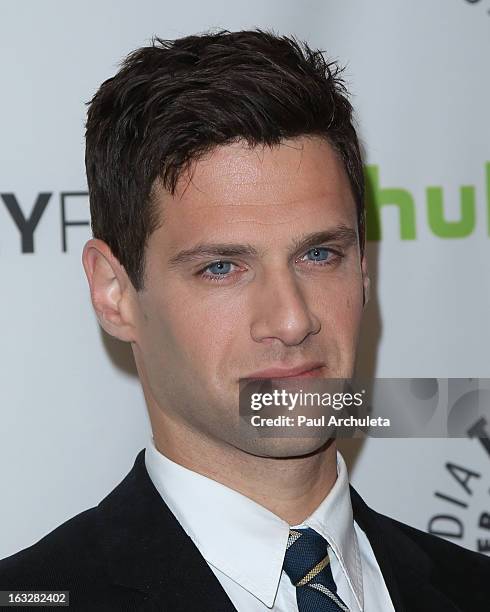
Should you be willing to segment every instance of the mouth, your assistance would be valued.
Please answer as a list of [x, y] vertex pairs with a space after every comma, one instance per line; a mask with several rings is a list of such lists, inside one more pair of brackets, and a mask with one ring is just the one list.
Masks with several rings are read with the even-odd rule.
[[251, 373], [245, 378], [262, 379], [302, 378], [317, 377], [323, 377], [325, 365], [322, 363], [312, 363], [310, 364], [305, 364], [292, 368], [285, 368], [275, 367]]

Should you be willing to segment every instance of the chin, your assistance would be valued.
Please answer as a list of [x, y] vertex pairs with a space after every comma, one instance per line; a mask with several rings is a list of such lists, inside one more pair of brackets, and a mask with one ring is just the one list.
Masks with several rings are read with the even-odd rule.
[[296, 438], [290, 437], [288, 438], [256, 438], [244, 441], [242, 450], [257, 457], [284, 458], [288, 458], [301, 457], [317, 453], [329, 446], [333, 440], [332, 438], [328, 439], [316, 438]]

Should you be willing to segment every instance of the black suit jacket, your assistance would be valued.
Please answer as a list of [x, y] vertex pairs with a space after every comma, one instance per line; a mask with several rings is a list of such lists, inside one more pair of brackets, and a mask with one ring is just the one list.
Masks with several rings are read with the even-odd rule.
[[[70, 590], [70, 610], [87, 612], [98, 611], [233, 612], [235, 609], [213, 572], [159, 495], [147, 473], [142, 449], [129, 475], [96, 507], [85, 511], [66, 522], [32, 546], [0, 561], [0, 590]], [[490, 612], [490, 559], [381, 515], [369, 508], [351, 487], [354, 517], [369, 538], [397, 612]]]

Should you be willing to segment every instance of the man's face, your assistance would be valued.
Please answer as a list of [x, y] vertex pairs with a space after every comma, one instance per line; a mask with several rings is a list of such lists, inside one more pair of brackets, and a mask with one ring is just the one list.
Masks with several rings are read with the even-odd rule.
[[284, 441], [288, 449], [277, 440], [250, 441], [241, 438], [238, 431], [238, 381], [269, 369], [316, 368], [316, 375], [337, 378], [352, 376], [363, 303], [363, 272], [360, 259], [356, 209], [346, 172], [330, 145], [321, 138], [302, 138], [284, 141], [280, 146], [250, 148], [243, 142], [217, 148], [194, 165], [192, 178], [181, 176], [174, 196], [160, 188], [155, 191], [164, 222], [150, 237], [146, 251], [145, 289], [138, 294], [140, 312], [134, 353], [152, 417], [160, 411], [174, 422], [219, 442], [233, 445], [248, 452], [273, 456], [311, 451], [320, 444], [320, 440]]

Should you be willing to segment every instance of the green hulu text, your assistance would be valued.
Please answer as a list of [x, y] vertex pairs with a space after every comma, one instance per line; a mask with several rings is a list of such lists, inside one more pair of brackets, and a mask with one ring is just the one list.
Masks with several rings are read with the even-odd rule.
[[[414, 198], [408, 190], [400, 188], [386, 187], [381, 185], [379, 166], [368, 164], [365, 168], [366, 186], [366, 224], [367, 240], [378, 241], [382, 239], [382, 225], [381, 220], [383, 206], [397, 206], [399, 213], [400, 235], [402, 240], [413, 240], [417, 238], [417, 213]], [[426, 210], [428, 227], [437, 236], [441, 238], [464, 238], [473, 233], [477, 222], [477, 202], [475, 186], [467, 185], [460, 187], [460, 209], [459, 220], [447, 220], [445, 215], [444, 198], [444, 191], [442, 187], [432, 186], [426, 188]], [[486, 210], [484, 214], [487, 235], [490, 236], [490, 162], [485, 163], [485, 174]]]

